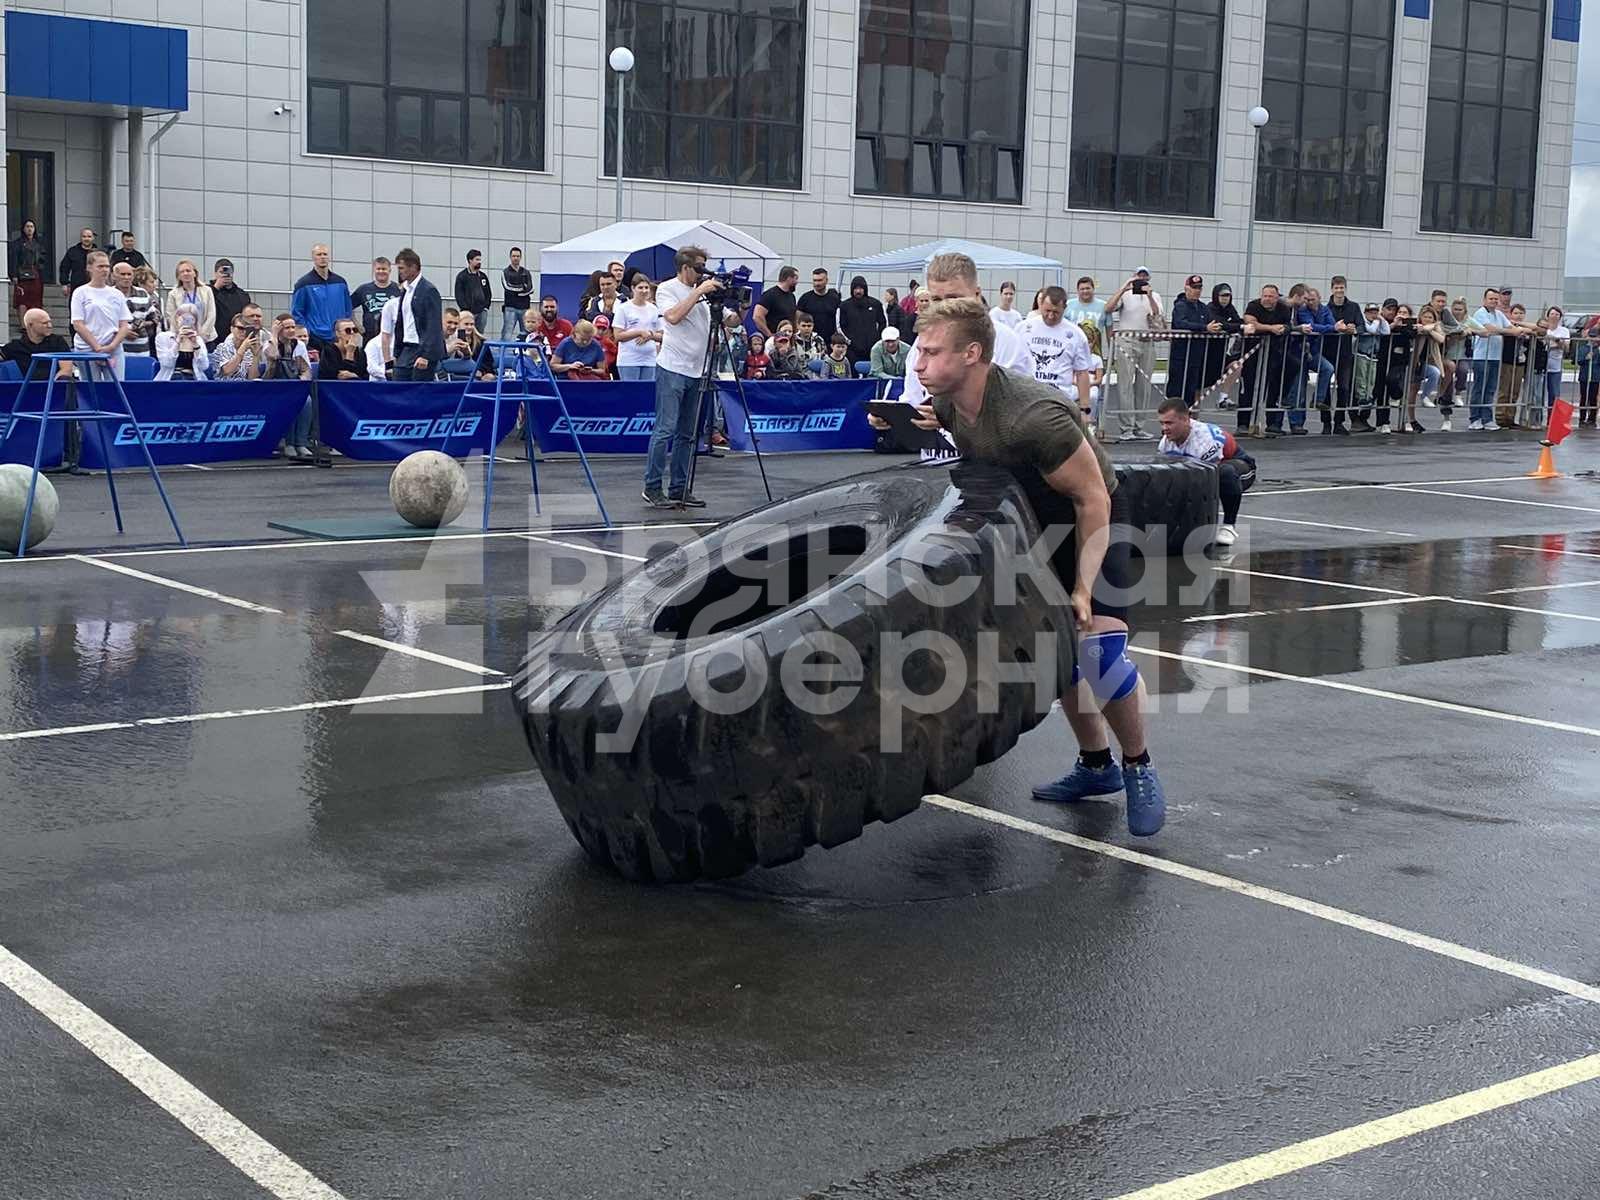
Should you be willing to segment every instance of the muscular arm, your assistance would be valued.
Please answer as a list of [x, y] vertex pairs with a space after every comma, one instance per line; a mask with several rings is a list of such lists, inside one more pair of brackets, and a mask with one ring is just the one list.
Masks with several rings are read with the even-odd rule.
[[1086, 628], [1089, 617], [1088, 600], [1094, 582], [1098, 577], [1109, 542], [1110, 497], [1094, 449], [1084, 440], [1062, 465], [1043, 477], [1050, 488], [1072, 500], [1076, 516], [1076, 535], [1078, 554], [1078, 571], [1074, 597], [1074, 609], [1081, 628]]

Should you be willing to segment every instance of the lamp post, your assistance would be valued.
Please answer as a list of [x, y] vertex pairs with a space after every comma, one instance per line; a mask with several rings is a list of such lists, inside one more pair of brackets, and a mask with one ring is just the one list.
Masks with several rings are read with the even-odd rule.
[[1247, 119], [1253, 130], [1250, 182], [1247, 198], [1247, 236], [1244, 272], [1243, 293], [1248, 304], [1255, 294], [1251, 287], [1251, 275], [1253, 255], [1253, 244], [1260, 132], [1270, 119], [1269, 111], [1258, 104], [1248, 111]]
[[616, 157], [616, 221], [620, 223], [624, 215], [623, 192], [624, 104], [625, 78], [635, 65], [634, 53], [628, 47], [618, 46], [611, 51], [608, 59], [610, 68], [617, 74]]

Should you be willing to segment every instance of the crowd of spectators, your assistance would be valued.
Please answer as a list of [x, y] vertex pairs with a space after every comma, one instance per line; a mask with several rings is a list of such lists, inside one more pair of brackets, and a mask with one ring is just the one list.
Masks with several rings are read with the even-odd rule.
[[[1025, 312], [1012, 281], [1002, 283], [989, 317], [1027, 349], [1036, 378], [1052, 383], [1083, 409], [1103, 440], [1150, 440], [1143, 423], [1164, 398], [1180, 397], [1194, 407], [1237, 408], [1237, 430], [1265, 437], [1305, 435], [1313, 410], [1326, 434], [1424, 432], [1424, 411], [1436, 409], [1445, 431], [1465, 405], [1471, 430], [1539, 426], [1569, 364], [1577, 367], [1579, 423], [1594, 427], [1600, 395], [1600, 316], [1568, 323], [1558, 307], [1531, 317], [1506, 289], [1488, 288], [1476, 306], [1439, 288], [1414, 308], [1392, 297], [1358, 304], [1340, 275], [1328, 287], [1263, 285], [1240, 311], [1229, 284], [1215, 285], [1206, 301], [1202, 276], [1189, 276], [1169, 309], [1141, 266], [1103, 300], [1087, 275], [1070, 294], [1060, 288], [1040, 288]], [[499, 300], [499, 340], [538, 343], [556, 377], [569, 380], [654, 380], [664, 324], [654, 279], [617, 261], [593, 273], [574, 313], [566, 314], [553, 294], [535, 298], [534, 277], [515, 246], [492, 280], [475, 248], [455, 276], [447, 301], [416, 266], [409, 274], [383, 256], [371, 263], [371, 278], [354, 289], [334, 270], [328, 245], [313, 246], [310, 268], [295, 284], [289, 310], [267, 322], [225, 257], [215, 261], [208, 283], [193, 260], [180, 259], [166, 288], [127, 232], [108, 254], [86, 227], [57, 264], [56, 279], [70, 301], [74, 348], [109, 352], [120, 370], [128, 355], [152, 357], [156, 379], [457, 379], [492, 376], [498, 365], [484, 347]], [[865, 276], [855, 276], [843, 297], [820, 267], [802, 292], [799, 271], [787, 265], [746, 310], [729, 309], [714, 372], [755, 380], [905, 379], [912, 367], [918, 316], [935, 297], [916, 280], [873, 297]], [[42, 305], [48, 263], [32, 220], [8, 246], [19, 336], [0, 352], [25, 369], [53, 331]], [[285, 455], [310, 457], [298, 431], [286, 440]]]

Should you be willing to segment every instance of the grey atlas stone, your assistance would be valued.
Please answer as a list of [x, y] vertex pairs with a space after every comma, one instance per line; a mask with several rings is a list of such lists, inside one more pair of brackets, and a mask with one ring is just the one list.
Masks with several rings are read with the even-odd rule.
[[469, 484], [465, 471], [457, 461], [442, 452], [429, 450], [413, 453], [400, 462], [393, 471], [389, 485], [390, 498], [398, 514], [408, 523], [419, 528], [436, 528], [450, 523], [463, 513], [469, 494]]
[[[0, 553], [15, 553], [18, 547], [32, 472], [31, 467], [18, 464], [0, 464]], [[46, 539], [54, 529], [59, 512], [58, 492], [48, 478], [40, 475], [30, 522], [27, 549], [31, 550]]]

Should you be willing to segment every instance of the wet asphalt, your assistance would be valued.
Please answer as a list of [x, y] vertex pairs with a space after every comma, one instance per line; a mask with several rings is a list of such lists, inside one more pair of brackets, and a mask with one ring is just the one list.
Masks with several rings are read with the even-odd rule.
[[[0, 564], [0, 733], [120, 726], [0, 743], [0, 941], [346, 1197], [1112, 1197], [1596, 1052], [1600, 1010], [1517, 979], [932, 806], [837, 849], [721, 884], [642, 889], [589, 866], [554, 810], [502, 691], [125, 728], [121, 722], [498, 684], [499, 679], [361, 644], [347, 630], [505, 672], [563, 607], [547, 599], [552, 583], [592, 591], [628, 562], [511, 537], [373, 545], [280, 546], [109, 560], [282, 612], [263, 615], [68, 559]], [[1600, 738], [1361, 694], [1145, 656], [1152, 746], [1172, 798], [1168, 829], [1136, 848], [1590, 982], [1600, 981]], [[1503, 435], [1488, 440], [1267, 444], [1238, 553], [1192, 578], [1178, 570], [1136, 620], [1141, 647], [1547, 721], [1599, 727], [1600, 533], [1600, 441], [1575, 438], [1559, 451], [1568, 479], [1517, 480], [1538, 448]], [[25, 1200], [268, 1195], [42, 1017], [0, 988], [0, 1194]], [[1248, 1197], [1592, 1197], [1600, 1186], [1600, 1086], [1592, 1083], [1247, 1189]], [[264, 542], [266, 512], [373, 513], [387, 472], [352, 466], [168, 473], [198, 541]], [[1027, 788], [1068, 764], [1070, 736], [1054, 718], [956, 792], [956, 798], [1098, 840], [1130, 846], [1116, 798], [1070, 811], [1033, 804]], [[759, 502], [748, 459], [703, 468], [714, 519]], [[84, 500], [44, 551], [98, 551], [157, 540], [142, 525], [114, 547]], [[878, 464], [862, 455], [767, 460], [781, 490]], [[647, 557], [692, 528], [571, 534], [562, 540]], [[618, 518], [627, 514], [630, 463], [602, 465]], [[503, 523], [522, 524], [525, 490], [505, 489]]]

